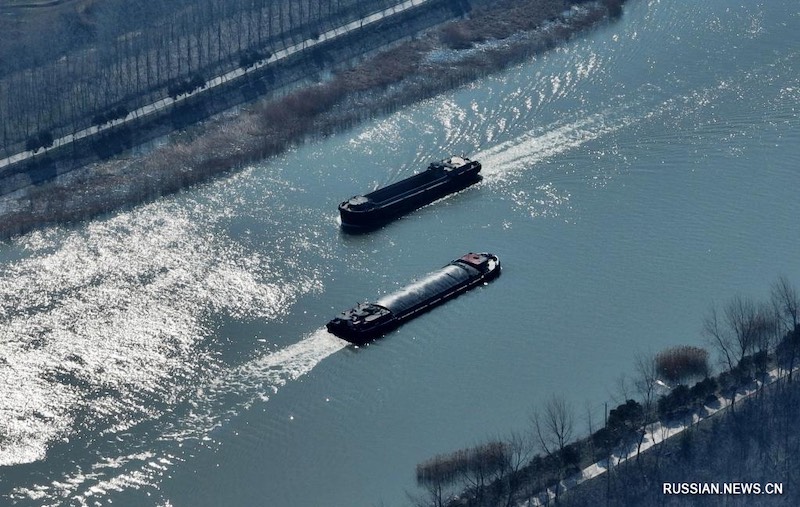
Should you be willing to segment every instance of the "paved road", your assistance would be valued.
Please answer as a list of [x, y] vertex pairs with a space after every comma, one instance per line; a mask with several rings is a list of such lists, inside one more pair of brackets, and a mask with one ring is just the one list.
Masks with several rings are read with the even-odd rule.
[[190, 93], [180, 95], [175, 98], [168, 97], [139, 108], [131, 112], [126, 116], [105, 124], [90, 127], [69, 135], [54, 140], [51, 147], [36, 152], [24, 151], [0, 160], [0, 169], [31, 158], [36, 154], [40, 154], [98, 134], [102, 132], [133, 121], [139, 118], [164, 110], [173, 105], [217, 87], [286, 58], [296, 53], [350, 33], [379, 21], [393, 16], [420, 5], [427, 3], [432, 0], [407, 0], [393, 6], [325, 32], [315, 39], [307, 39], [299, 43], [278, 51], [267, 59], [263, 60], [248, 68], [239, 68], [211, 79], [200, 89]]
[[79, 0], [38, 0], [40, 1], [32, 0], [2, 0], [0, 3], [0, 10], [4, 10], [11, 11], [15, 9], [28, 8], [50, 7], [62, 4], [75, 2]]

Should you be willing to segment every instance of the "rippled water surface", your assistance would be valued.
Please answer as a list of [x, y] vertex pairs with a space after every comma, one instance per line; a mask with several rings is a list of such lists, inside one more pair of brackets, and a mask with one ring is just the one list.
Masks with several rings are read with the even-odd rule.
[[[400, 506], [416, 493], [413, 466], [431, 456], [527, 427], [531, 408], [554, 393], [563, 393], [578, 410], [598, 416], [622, 374], [631, 373], [634, 355], [680, 344], [702, 344], [699, 321], [710, 303], [741, 293], [762, 299], [779, 273], [800, 285], [797, 189], [800, 185], [800, 51], [795, 44], [800, 18], [794, 1], [631, 2], [622, 20], [523, 65], [250, 168], [230, 178], [88, 224], [34, 233], [0, 246], [0, 503], [26, 505], [138, 505]], [[359, 300], [372, 300], [468, 251], [491, 251], [502, 257], [502, 277], [408, 324], [368, 347], [355, 348], [324, 332], [324, 322]], [[368, 235], [346, 236], [338, 230], [336, 206], [341, 199], [405, 177], [449, 153], [471, 154], [483, 163], [484, 181]]]

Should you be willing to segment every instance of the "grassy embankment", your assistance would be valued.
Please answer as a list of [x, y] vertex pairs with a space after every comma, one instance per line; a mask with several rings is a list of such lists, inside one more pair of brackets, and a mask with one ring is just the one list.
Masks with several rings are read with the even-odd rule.
[[[435, 457], [417, 466], [418, 484], [428, 492], [416, 502], [420, 506], [469, 506], [476, 507], [554, 502], [566, 505], [728, 505], [732, 500], [745, 505], [782, 503], [795, 506], [800, 500], [800, 434], [795, 429], [800, 416], [800, 392], [796, 372], [800, 356], [800, 295], [783, 276], [773, 285], [770, 300], [760, 304], [736, 296], [719, 312], [712, 308], [703, 324], [704, 334], [725, 368], [718, 376], [704, 378], [690, 387], [689, 380], [708, 372], [707, 352], [697, 347], [676, 347], [650, 358], [638, 358], [633, 385], [637, 400], [629, 399], [608, 413], [606, 424], [595, 432], [590, 421], [588, 437], [572, 441], [574, 416], [566, 404], [554, 398], [534, 417], [531, 431], [469, 449]], [[665, 496], [662, 491], [663, 483], [721, 483], [725, 482], [768, 483], [781, 483], [784, 496]], [[658, 385], [672, 385], [666, 393], [660, 395]]]
[[[174, 142], [139, 158], [113, 160], [30, 189], [13, 199], [6, 198], [0, 228], [0, 238], [22, 233], [42, 225], [86, 219], [116, 209], [153, 199], [261, 159], [278, 154], [290, 146], [314, 136], [322, 136], [349, 128], [361, 121], [431, 96], [510, 65], [536, 53], [549, 49], [607, 18], [619, 15], [621, 0], [613, 0], [584, 4], [579, 14], [563, 20], [564, 3], [559, 0], [505, 0], [473, 11], [469, 19], [458, 20], [398, 45], [348, 70], [338, 73], [329, 81], [295, 91], [279, 99], [256, 103], [235, 118], [211, 122], [203, 133], [188, 141]], [[532, 36], [516, 38], [511, 43], [489, 45], [449, 62], [438, 62], [426, 58], [432, 51], [444, 48], [465, 49], [490, 40], [502, 40], [521, 32], [529, 32]], [[545, 30], [536, 30], [549, 21], [555, 21]]]
[[[642, 453], [640, 459], [627, 461], [614, 469], [612, 473], [585, 483], [563, 495], [561, 504], [565, 506], [603, 505], [616, 506], [715, 506], [800, 505], [800, 470], [798, 460], [800, 449], [800, 434], [795, 430], [800, 417], [800, 384], [784, 378], [758, 391], [744, 402], [738, 402], [735, 412], [728, 410], [703, 420], [677, 436], [664, 442], [651, 452]], [[664, 495], [663, 486], [685, 483], [705, 484], [758, 483], [762, 495]], [[766, 483], [779, 483], [784, 491], [779, 495], [766, 495]]]

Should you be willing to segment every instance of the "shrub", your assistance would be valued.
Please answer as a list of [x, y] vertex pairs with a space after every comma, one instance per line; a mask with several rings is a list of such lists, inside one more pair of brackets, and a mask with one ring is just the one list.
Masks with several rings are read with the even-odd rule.
[[430, 484], [446, 484], [454, 482], [460, 476], [463, 465], [463, 458], [460, 454], [461, 451], [447, 455], [438, 455], [423, 463], [416, 465], [416, 471], [417, 481], [419, 485]]
[[682, 384], [676, 387], [667, 395], [661, 397], [658, 401], [658, 409], [659, 417], [663, 419], [677, 418], [684, 416], [689, 409], [693, 399], [689, 388]]
[[421, 485], [427, 485], [448, 484], [453, 482], [467, 474], [482, 474], [489, 475], [503, 468], [508, 460], [508, 448], [503, 442], [490, 442], [468, 449], [462, 449], [446, 455], [438, 455], [424, 463], [418, 464], [416, 468], [417, 482]]
[[561, 452], [561, 460], [565, 467], [569, 470], [576, 468], [579, 464], [581, 456], [580, 450], [576, 444], [572, 444], [565, 447]]
[[240, 67], [245, 68], [249, 68], [253, 66], [258, 62], [263, 59], [268, 58], [269, 52], [264, 53], [254, 50], [244, 50], [241, 54], [239, 59], [239, 63]]
[[695, 384], [690, 390], [691, 398], [696, 402], [706, 403], [710, 397], [714, 395], [718, 386], [716, 380], [710, 377], [709, 377]]
[[53, 145], [54, 141], [53, 134], [49, 131], [44, 131], [39, 134], [39, 140], [41, 147], [48, 148]]
[[644, 423], [645, 419], [645, 415], [643, 407], [639, 403], [634, 400], [627, 400], [625, 403], [610, 411], [606, 427], [615, 435], [622, 439], [627, 438], [634, 434]]
[[443, 28], [440, 33], [440, 41], [448, 47], [455, 50], [471, 48], [473, 43], [473, 38], [468, 28], [463, 23], [451, 23]]
[[605, 427], [594, 433], [591, 437], [593, 445], [597, 448], [600, 454], [606, 454], [616, 446], [620, 441], [619, 436], [614, 434], [609, 428]]
[[681, 383], [692, 377], [704, 377], [708, 376], [710, 370], [708, 360], [708, 352], [700, 347], [690, 346], [680, 346], [667, 349], [657, 354], [655, 359], [657, 372], [660, 377], [671, 383]]
[[788, 362], [796, 361], [800, 352], [800, 326], [792, 331], [788, 332], [784, 338], [779, 343], [776, 350], [776, 355], [780, 361], [790, 363]]
[[108, 122], [109, 120], [106, 114], [104, 113], [99, 113], [92, 117], [92, 124], [98, 126]]
[[29, 151], [35, 152], [42, 148], [47, 148], [53, 145], [54, 141], [53, 134], [49, 131], [43, 131], [31, 137], [26, 141], [25, 148]]
[[206, 84], [206, 80], [201, 74], [197, 73], [186, 80], [179, 80], [168, 85], [168, 92], [169, 96], [175, 99], [180, 95], [190, 93], [202, 87]]
[[129, 111], [127, 107], [123, 105], [121, 105], [113, 109], [111, 115], [113, 120], [114, 119], [121, 119], [126, 117], [129, 113]]

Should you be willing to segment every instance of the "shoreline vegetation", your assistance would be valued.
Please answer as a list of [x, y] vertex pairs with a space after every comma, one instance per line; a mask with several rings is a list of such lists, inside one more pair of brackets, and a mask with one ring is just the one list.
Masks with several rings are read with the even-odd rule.
[[[326, 81], [298, 88], [278, 98], [263, 99], [249, 104], [236, 115], [220, 115], [191, 128], [189, 134], [173, 136], [168, 143], [140, 156], [112, 158], [71, 171], [46, 182], [0, 197], [0, 238], [7, 238], [48, 225], [76, 222], [149, 201], [278, 154], [295, 145], [346, 130], [364, 121], [430, 97], [518, 63], [531, 56], [553, 48], [592, 27], [621, 15], [623, 0], [602, 0], [591, 2], [552, 0], [502, 0], [490, 4], [477, 2], [474, 8], [465, 0], [467, 16], [411, 36], [347, 69], [336, 72]], [[325, 61], [319, 61], [317, 71], [326, 70]]]
[[[781, 503], [795, 506], [800, 498], [800, 435], [794, 430], [800, 417], [800, 388], [796, 373], [800, 359], [800, 294], [785, 276], [772, 284], [769, 300], [761, 303], [736, 295], [720, 308], [714, 305], [707, 312], [701, 328], [706, 343], [717, 356], [722, 372], [711, 377], [707, 350], [693, 346], [673, 347], [654, 355], [637, 355], [633, 376], [620, 381], [618, 396], [623, 402], [606, 414], [604, 423], [598, 430], [587, 409], [588, 436], [574, 439], [576, 413], [564, 399], [554, 395], [532, 414], [529, 430], [470, 448], [436, 456], [416, 466], [417, 485], [426, 492], [413, 498], [418, 507], [487, 507], [527, 505], [728, 505], [734, 499], [745, 505]], [[679, 491], [683, 484], [716, 484], [727, 483], [756, 484], [765, 495], [767, 484], [779, 484], [783, 495], [756, 497], [744, 493], [740, 499], [727, 495], [664, 494], [664, 483]]]

